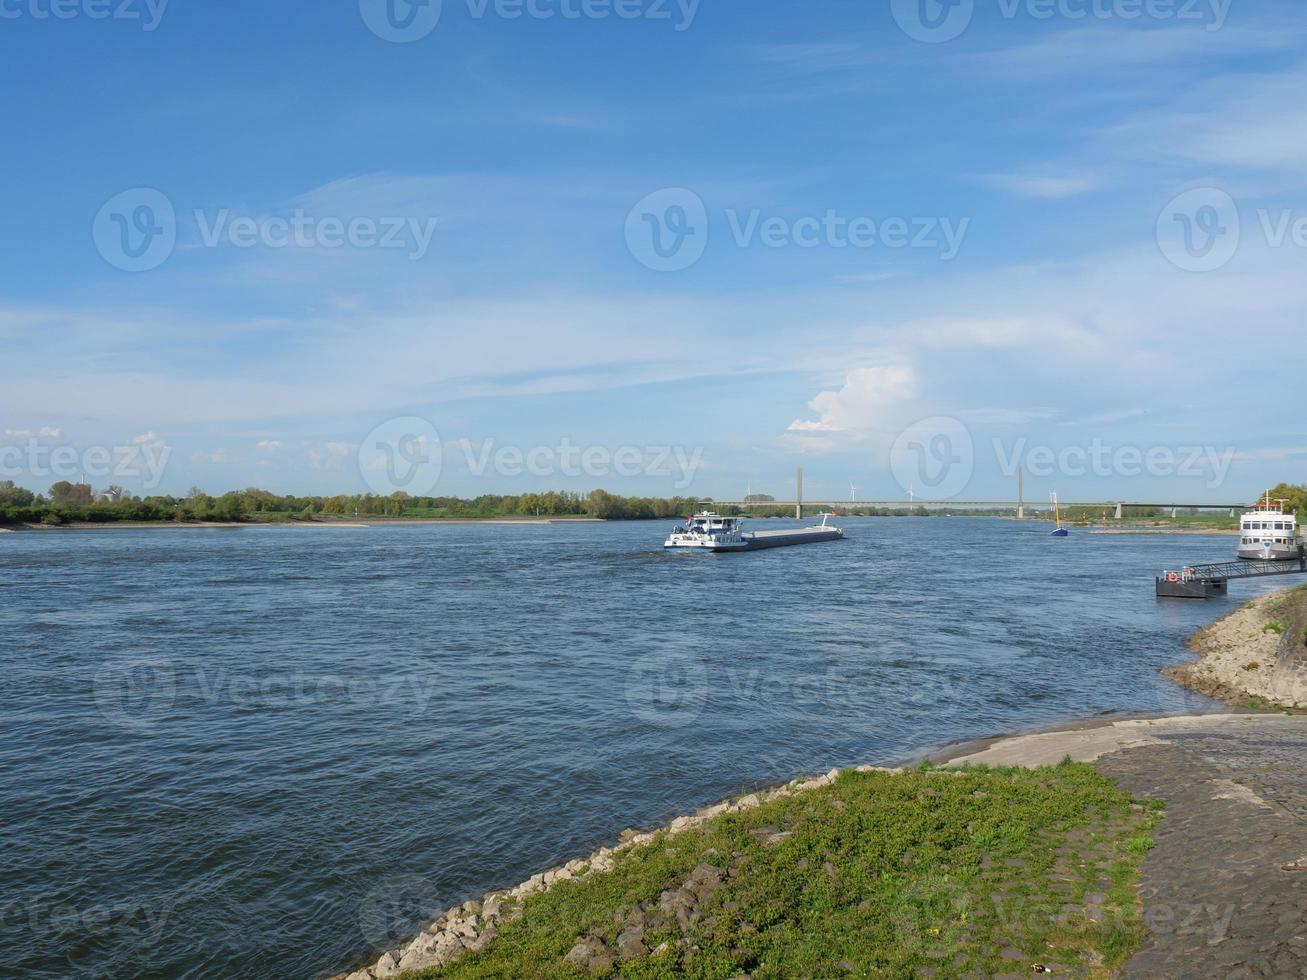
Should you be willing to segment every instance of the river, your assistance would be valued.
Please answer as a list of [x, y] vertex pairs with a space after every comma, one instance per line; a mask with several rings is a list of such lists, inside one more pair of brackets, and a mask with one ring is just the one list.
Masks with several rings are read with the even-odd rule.
[[899, 760], [951, 741], [1116, 711], [1165, 712], [1215, 707], [1158, 676], [1161, 667], [1184, 659], [1187, 634], [1279, 581], [1235, 583], [1228, 600], [1158, 603], [1151, 577], [1164, 567], [1233, 556], [1233, 537], [1048, 535], [1048, 524], [943, 517], [845, 520], [848, 541], [740, 555], [675, 557], [659, 550], [670, 522], [516, 526], [182, 529], [35, 532], [0, 536], [0, 843], [4, 856], [3, 972], [18, 975], [319, 976], [370, 960], [443, 907], [613, 841], [624, 827], [649, 825], [745, 788], [856, 763]]

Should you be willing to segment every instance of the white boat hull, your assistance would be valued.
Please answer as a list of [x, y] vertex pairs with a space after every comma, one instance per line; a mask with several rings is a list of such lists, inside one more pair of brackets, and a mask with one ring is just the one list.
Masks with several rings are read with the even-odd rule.
[[808, 528], [762, 531], [743, 535], [742, 540], [716, 544], [693, 539], [679, 540], [682, 536], [674, 535], [665, 542], [664, 548], [668, 551], [690, 553], [717, 553], [750, 551], [812, 543], [839, 540], [843, 538], [842, 530], [834, 527], [813, 527]]
[[1240, 545], [1237, 550], [1238, 558], [1246, 560], [1269, 561], [1296, 561], [1300, 558], [1298, 545], [1260, 543], [1256, 545]]

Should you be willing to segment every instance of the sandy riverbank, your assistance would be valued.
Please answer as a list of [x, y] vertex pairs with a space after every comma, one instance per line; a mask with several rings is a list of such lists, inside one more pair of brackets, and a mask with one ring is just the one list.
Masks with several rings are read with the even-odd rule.
[[1231, 705], [1307, 708], [1307, 589], [1297, 587], [1262, 596], [1196, 633], [1190, 640], [1190, 647], [1200, 658], [1194, 663], [1168, 668], [1163, 674], [1181, 685]]
[[214, 528], [233, 528], [267, 526], [276, 526], [250, 523], [224, 522], [214, 522], [134, 521], [120, 522], [91, 522], [50, 525], [31, 523], [22, 524], [12, 530], [46, 532], [62, 532], [82, 530], [148, 529]]
[[1095, 528], [1088, 530], [1089, 534], [1114, 535], [1170, 535], [1193, 536], [1239, 536], [1239, 529], [1162, 527], [1117, 528]]
[[0, 533], [15, 531], [61, 532], [87, 530], [232, 528], [358, 528], [400, 526], [453, 526], [476, 525], [541, 526], [561, 524], [591, 524], [606, 523], [604, 519], [588, 518], [522, 518], [456, 519], [437, 518], [421, 519], [352, 518], [348, 520], [312, 520], [227, 522], [209, 521], [176, 522], [172, 521], [81, 522], [55, 526], [29, 523], [13, 528], [0, 528]]

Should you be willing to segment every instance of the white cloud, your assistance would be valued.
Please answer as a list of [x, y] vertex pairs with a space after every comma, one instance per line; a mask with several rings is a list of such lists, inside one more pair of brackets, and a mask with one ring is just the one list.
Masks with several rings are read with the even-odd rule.
[[975, 408], [958, 410], [953, 413], [959, 420], [979, 426], [1016, 426], [1027, 425], [1033, 422], [1054, 419], [1059, 415], [1057, 409], [1045, 408], [1021, 409], [1017, 408]]
[[331, 471], [340, 470], [345, 460], [354, 453], [355, 448], [345, 443], [332, 441], [308, 447], [307, 456], [310, 464], [314, 469]]
[[274, 451], [284, 448], [284, 443], [277, 440], [262, 440], [257, 443], [257, 448], [261, 450]]
[[190, 460], [193, 464], [201, 465], [203, 464], [226, 465], [238, 463], [240, 459], [233, 453], [225, 449], [221, 448], [209, 451], [199, 451], [191, 453]]
[[1107, 135], [1131, 142], [1139, 154], [1176, 158], [1207, 166], [1235, 167], [1256, 170], [1299, 170], [1307, 165], [1307, 70], [1299, 69], [1284, 73], [1243, 76], [1220, 75], [1197, 90], [1186, 92], [1178, 108], [1146, 113], [1110, 129]]
[[837, 275], [835, 281], [844, 284], [856, 285], [863, 284], [875, 284], [892, 281], [905, 276], [904, 272], [897, 270], [881, 270], [859, 273]]
[[1092, 192], [1105, 186], [1107, 180], [1099, 174], [1076, 174], [1044, 175], [1029, 173], [995, 173], [977, 175], [976, 179], [983, 183], [1022, 197], [1046, 200], [1061, 200]]
[[802, 436], [815, 433], [860, 436], [882, 429], [891, 421], [890, 416], [917, 396], [919, 387], [917, 374], [911, 366], [904, 364], [859, 368], [849, 372], [842, 387], [837, 391], [823, 391], [813, 398], [808, 406], [820, 416], [817, 420], [794, 420], [786, 432]]
[[1092, 75], [1103, 80], [1105, 90], [1113, 72], [1148, 70], [1190, 65], [1197, 59], [1224, 59], [1240, 54], [1294, 49], [1296, 32], [1268, 29], [1242, 29], [1226, 25], [1219, 31], [1206, 30], [1202, 25], [1169, 25], [1158, 27], [1140, 27], [1119, 21], [1114, 24], [1082, 25], [1037, 36], [962, 59], [960, 63], [979, 69], [978, 75], [988, 78], [1050, 79], [1057, 76], [1075, 79]]
[[[1071, 315], [1074, 304], [1068, 304], [1067, 312], [1050, 305], [1038, 314], [1014, 314], [1002, 316], [945, 315], [899, 324], [895, 332], [902, 346], [922, 346], [939, 350], [984, 348], [993, 349], [1018, 349], [1050, 345], [1065, 353], [1097, 354], [1101, 351], [1102, 341], [1093, 327]], [[1015, 307], [1023, 304], [1020, 298], [1007, 300]]]

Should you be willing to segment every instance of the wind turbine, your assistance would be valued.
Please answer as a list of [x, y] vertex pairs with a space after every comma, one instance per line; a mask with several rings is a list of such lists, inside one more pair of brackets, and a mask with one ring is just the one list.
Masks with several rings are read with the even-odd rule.
[[853, 483], [851, 481], [850, 486], [850, 502], [856, 502], [856, 490]]
[[915, 503], [915, 493], [914, 484], [909, 487], [908, 491], [910, 504]]

